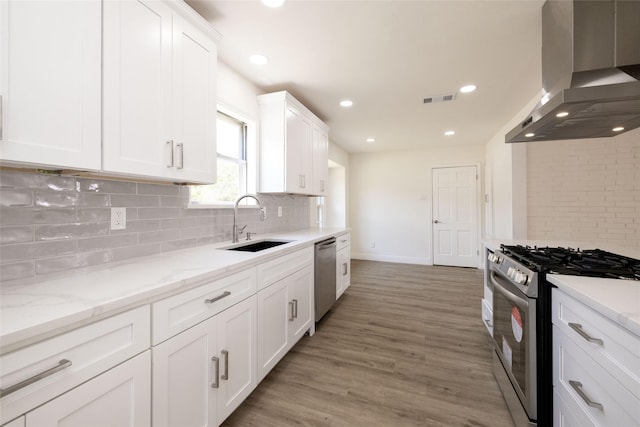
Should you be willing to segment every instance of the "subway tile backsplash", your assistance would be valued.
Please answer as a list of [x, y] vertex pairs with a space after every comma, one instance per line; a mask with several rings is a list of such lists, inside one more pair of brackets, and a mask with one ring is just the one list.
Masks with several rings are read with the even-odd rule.
[[[4, 281], [51, 273], [230, 240], [234, 214], [232, 208], [206, 209], [188, 209], [189, 186], [153, 184], [40, 174], [10, 170], [0, 170], [0, 281]], [[309, 198], [302, 196], [260, 194], [260, 198], [267, 209], [267, 220], [261, 223], [257, 209], [240, 209], [239, 224], [248, 224], [246, 231], [257, 232], [256, 239], [262, 234], [303, 229], [309, 227]], [[127, 222], [125, 230], [110, 230], [110, 207], [126, 207]], [[276, 214], [278, 206], [283, 206], [283, 216], [279, 219]]]

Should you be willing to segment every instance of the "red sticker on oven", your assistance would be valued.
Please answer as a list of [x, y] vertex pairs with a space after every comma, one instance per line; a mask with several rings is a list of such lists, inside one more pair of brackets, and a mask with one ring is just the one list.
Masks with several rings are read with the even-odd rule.
[[511, 322], [513, 334], [514, 337], [517, 342], [521, 342], [523, 337], [523, 325], [522, 318], [520, 312], [518, 308], [514, 306], [511, 312]]

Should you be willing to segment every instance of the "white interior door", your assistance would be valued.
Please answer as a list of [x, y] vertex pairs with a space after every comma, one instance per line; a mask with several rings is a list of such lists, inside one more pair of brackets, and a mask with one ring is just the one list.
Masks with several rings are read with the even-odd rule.
[[476, 166], [466, 166], [462, 167], [434, 168], [432, 177], [433, 217], [433, 265], [441, 265], [473, 267], [478, 266], [478, 213], [477, 209], [478, 191], [477, 185], [478, 173]]

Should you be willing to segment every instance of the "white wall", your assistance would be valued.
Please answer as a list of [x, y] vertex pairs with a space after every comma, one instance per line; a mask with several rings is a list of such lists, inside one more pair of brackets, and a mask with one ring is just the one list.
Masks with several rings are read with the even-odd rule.
[[601, 242], [610, 244], [640, 248], [640, 128], [611, 138], [559, 141], [534, 142], [527, 144], [528, 204], [528, 238], [535, 239]]
[[331, 142], [329, 143], [329, 161], [337, 166], [329, 168], [329, 189], [328, 194], [325, 199], [325, 225], [329, 227], [347, 227], [349, 224], [349, 207], [348, 203], [349, 197], [349, 154], [340, 147]]
[[506, 133], [527, 117], [539, 100], [539, 96], [536, 96], [501, 129], [487, 144], [485, 148], [485, 168], [487, 172], [485, 176], [485, 238], [508, 239], [523, 239], [527, 237], [526, 160], [526, 144], [506, 144], [504, 138]]
[[257, 96], [263, 93], [257, 87], [231, 69], [224, 63], [218, 62], [217, 75], [218, 84], [217, 87], [217, 94], [218, 102], [233, 109], [237, 113], [257, 122], [258, 118], [258, 109]]
[[[432, 264], [431, 211], [431, 171], [432, 167], [480, 164], [484, 157], [484, 146], [469, 146], [467, 147], [440, 147], [431, 149], [389, 152], [363, 153], [350, 153], [349, 186], [349, 224], [352, 229], [351, 240], [351, 250], [352, 258], [419, 264]], [[375, 242], [375, 247], [371, 248], [371, 241]]]

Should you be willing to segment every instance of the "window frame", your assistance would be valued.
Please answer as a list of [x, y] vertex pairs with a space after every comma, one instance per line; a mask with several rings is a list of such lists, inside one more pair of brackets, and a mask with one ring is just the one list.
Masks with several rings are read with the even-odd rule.
[[[245, 159], [240, 159], [218, 153], [216, 148], [216, 165], [219, 158], [238, 163], [242, 172], [240, 173], [239, 180], [240, 183], [239, 196], [248, 192], [255, 192], [256, 188], [257, 166], [257, 147], [256, 128], [255, 121], [251, 120], [248, 116], [231, 107], [218, 103], [216, 111], [216, 123], [219, 119], [220, 115], [225, 116], [231, 120], [242, 124], [242, 131], [244, 135], [244, 145], [240, 148]], [[213, 203], [195, 203], [192, 197], [192, 193], [191, 189], [198, 186], [189, 185], [189, 197], [187, 208], [192, 209], [233, 208], [234, 201], [216, 201]]]

